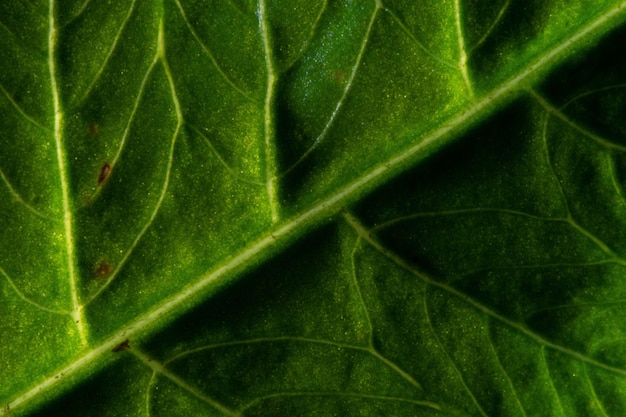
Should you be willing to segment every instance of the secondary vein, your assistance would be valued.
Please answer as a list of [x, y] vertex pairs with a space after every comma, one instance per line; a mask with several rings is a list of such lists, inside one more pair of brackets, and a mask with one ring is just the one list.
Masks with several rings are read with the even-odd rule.
[[264, 0], [259, 0], [258, 15], [260, 30], [263, 43], [267, 75], [266, 85], [266, 93], [264, 103], [264, 131], [265, 153], [266, 179], [266, 185], [272, 220], [275, 224], [279, 219], [279, 207], [277, 199], [278, 189], [277, 191], [276, 162], [276, 154], [274, 145], [275, 133], [274, 119], [272, 113], [275, 85], [277, 80], [272, 60], [272, 53], [269, 36], [269, 29], [267, 25], [267, 18]]
[[55, 0], [50, 0], [49, 13], [49, 35], [48, 39], [49, 53], [48, 57], [54, 113], [54, 132], [61, 185], [64, 216], [64, 231], [71, 297], [72, 307], [72, 317], [77, 327], [82, 345], [87, 345], [87, 330], [78, 294], [73, 235], [73, 217], [69, 193], [68, 176], [63, 138], [63, 115], [60, 102], [59, 87], [57, 81], [56, 55], [57, 31], [55, 24]]

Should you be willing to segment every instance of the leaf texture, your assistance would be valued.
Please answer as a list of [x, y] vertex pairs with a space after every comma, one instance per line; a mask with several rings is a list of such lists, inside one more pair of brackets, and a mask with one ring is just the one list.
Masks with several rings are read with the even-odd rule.
[[473, 1], [417, 2], [398, 0], [337, 1], [199, 0], [40, 1], [0, 3], [0, 338], [0, 415], [152, 416], [193, 415], [227, 416], [358, 415], [439, 416], [617, 416], [626, 414], [626, 350], [623, 320], [626, 223], [624, 180], [626, 173], [626, 62], [624, 58], [626, 4], [622, 1]]

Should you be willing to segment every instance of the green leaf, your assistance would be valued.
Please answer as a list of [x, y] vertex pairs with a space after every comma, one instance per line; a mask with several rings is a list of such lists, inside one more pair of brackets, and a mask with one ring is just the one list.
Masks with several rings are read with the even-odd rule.
[[229, 416], [382, 415], [413, 416], [602, 416], [626, 414], [626, 334], [622, 312], [626, 298], [626, 118], [626, 1], [516, 1], [302, 0], [0, 1], [0, 371], [0, 415], [151, 416], [196, 415]]

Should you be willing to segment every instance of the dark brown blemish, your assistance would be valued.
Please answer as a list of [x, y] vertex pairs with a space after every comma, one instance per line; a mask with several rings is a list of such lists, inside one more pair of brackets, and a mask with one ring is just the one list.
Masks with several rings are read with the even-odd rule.
[[108, 162], [106, 162], [102, 165], [98, 178], [98, 185], [102, 185], [103, 182], [107, 179], [110, 174], [112, 168]]
[[113, 271], [113, 266], [109, 263], [105, 261], [100, 261], [96, 266], [94, 270], [94, 274], [96, 279], [99, 279], [104, 278], [110, 275]]
[[130, 349], [130, 346], [129, 341], [127, 338], [126, 340], [122, 342], [114, 348], [113, 347], [112, 352], [116, 353], [125, 350]]

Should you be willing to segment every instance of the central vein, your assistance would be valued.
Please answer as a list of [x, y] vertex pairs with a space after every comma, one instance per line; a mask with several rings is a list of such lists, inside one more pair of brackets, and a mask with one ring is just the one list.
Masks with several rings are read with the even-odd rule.
[[277, 81], [272, 61], [272, 55], [269, 32], [265, 7], [265, 0], [259, 0], [258, 15], [261, 35], [263, 42], [266, 67], [267, 77], [266, 93], [264, 103], [264, 135], [265, 157], [266, 185], [271, 213], [273, 223], [279, 221], [279, 205], [277, 199], [277, 194], [276, 155], [274, 141], [275, 132], [273, 114], [272, 114], [274, 95], [274, 88]]
[[73, 235], [73, 219], [68, 184], [68, 176], [65, 158], [65, 151], [63, 145], [63, 118], [57, 81], [56, 54], [57, 32], [55, 20], [55, 0], [50, 0], [49, 17], [49, 55], [48, 55], [54, 113], [54, 135], [56, 146], [60, 177], [62, 194], [64, 216], [63, 220], [67, 260], [72, 306], [72, 317], [77, 327], [80, 338], [83, 345], [87, 345], [87, 332], [82, 310], [78, 294]]

